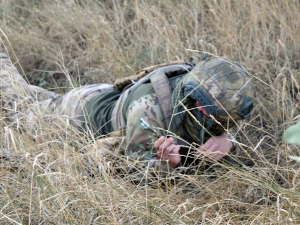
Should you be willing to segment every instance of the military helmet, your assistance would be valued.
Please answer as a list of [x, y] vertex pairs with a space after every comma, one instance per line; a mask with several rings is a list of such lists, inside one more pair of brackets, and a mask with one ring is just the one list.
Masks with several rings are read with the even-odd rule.
[[199, 102], [206, 110], [209, 114], [214, 116], [216, 119], [225, 121], [229, 118], [232, 120], [244, 119], [252, 113], [253, 109], [253, 99], [255, 96], [255, 89], [247, 72], [239, 63], [231, 61], [223, 57], [213, 57], [205, 60], [196, 65], [190, 73], [183, 78], [183, 83], [182, 87], [184, 92], [184, 96], [191, 98]]

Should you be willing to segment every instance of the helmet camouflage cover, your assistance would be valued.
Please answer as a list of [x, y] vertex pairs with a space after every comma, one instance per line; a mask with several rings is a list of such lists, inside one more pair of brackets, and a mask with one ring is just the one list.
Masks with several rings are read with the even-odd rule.
[[229, 118], [233, 120], [243, 119], [247, 117], [252, 113], [253, 107], [253, 99], [255, 95], [255, 89], [248, 74], [244, 68], [239, 64], [222, 57], [213, 57], [201, 62], [197, 65], [194, 68], [187, 76], [185, 76], [183, 81], [184, 95], [188, 97], [196, 100], [205, 108], [208, 113], [212, 115], [217, 119], [222, 120], [226, 120]]

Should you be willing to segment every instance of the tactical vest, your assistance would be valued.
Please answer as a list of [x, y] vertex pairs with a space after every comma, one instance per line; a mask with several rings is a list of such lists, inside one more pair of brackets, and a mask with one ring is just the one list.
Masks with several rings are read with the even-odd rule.
[[[158, 99], [159, 104], [163, 114], [164, 119], [165, 127], [172, 131], [172, 127], [170, 127], [170, 120], [171, 116], [170, 107], [172, 93], [172, 89], [169, 80], [169, 78], [179, 75], [184, 74], [192, 70], [195, 65], [199, 62], [197, 58], [191, 58], [189, 63], [182, 63], [171, 65], [165, 66], [155, 69], [151, 72], [143, 77], [139, 77], [136, 83], [133, 78], [131, 84], [124, 89], [122, 94], [116, 103], [112, 113], [112, 118], [111, 122], [114, 131], [122, 131], [121, 135], [125, 135], [125, 128], [126, 126], [124, 118], [122, 114], [122, 104], [127, 97], [128, 97], [129, 93], [142, 84], [150, 81], [152, 85], [156, 95]], [[116, 89], [121, 87], [116, 85]]]

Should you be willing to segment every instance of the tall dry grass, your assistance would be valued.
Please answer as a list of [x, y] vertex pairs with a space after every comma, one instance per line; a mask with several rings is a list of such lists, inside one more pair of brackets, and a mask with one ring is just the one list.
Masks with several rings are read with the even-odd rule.
[[291, 0], [283, 1], [244, 1], [240, 0], [208, 1], [191, 0], [187, 1], [171, 0], [160, 1], [140, 0], [117, 1], [67, 0], [61, 1], [13, 0], [3, 0], [0, 4], [0, 27], [8, 39], [7, 45], [11, 58], [31, 83], [63, 93], [75, 86], [98, 82], [113, 82], [116, 78], [134, 74], [137, 70], [149, 65], [194, 56], [200, 56], [204, 53], [222, 56], [241, 62], [251, 73], [257, 90], [255, 113], [249, 120], [240, 123], [235, 135], [241, 145], [237, 154], [200, 172], [197, 176], [180, 176], [176, 185], [156, 189], [143, 185], [133, 185], [127, 176], [122, 178], [117, 174], [111, 157], [121, 165], [123, 160], [113, 153], [99, 154], [101, 148], [89, 138], [84, 137], [62, 122], [55, 129], [44, 123], [38, 132], [39, 141], [33, 140], [28, 133], [18, 133], [2, 114], [1, 121], [0, 208], [0, 224], [131, 224], [298, 224], [300, 220], [299, 166], [287, 156], [300, 154], [298, 147], [284, 144], [282, 138], [283, 131], [299, 117], [299, 93], [300, 37], [299, 32], [300, 2]]

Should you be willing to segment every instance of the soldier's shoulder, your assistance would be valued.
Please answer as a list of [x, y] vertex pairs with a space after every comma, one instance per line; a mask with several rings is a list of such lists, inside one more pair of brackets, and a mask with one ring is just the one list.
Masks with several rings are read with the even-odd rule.
[[152, 93], [154, 94], [149, 94], [142, 97], [132, 102], [129, 107], [127, 114], [127, 118], [135, 119], [133, 118], [140, 119], [138, 118], [145, 117], [149, 120], [153, 119], [154, 120], [162, 120], [163, 116], [162, 111], [157, 98], [156, 94]]

